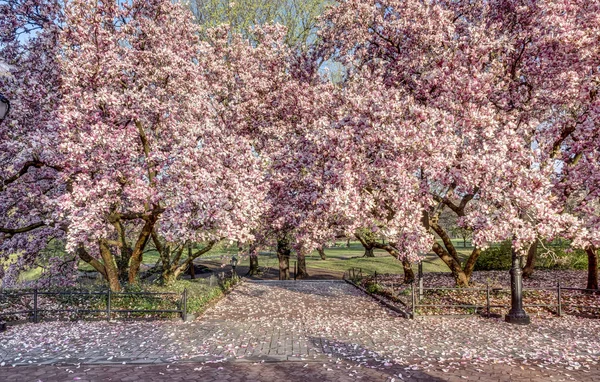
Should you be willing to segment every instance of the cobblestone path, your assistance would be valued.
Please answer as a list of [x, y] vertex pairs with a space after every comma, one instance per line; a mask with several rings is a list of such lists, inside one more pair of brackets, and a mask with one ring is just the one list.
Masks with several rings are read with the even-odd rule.
[[0, 381], [150, 381], [154, 380], [267, 381], [285, 379], [291, 381], [396, 380], [471, 380], [494, 381], [531, 380], [572, 380], [587, 381], [600, 380], [599, 360], [600, 354], [599, 321], [568, 318], [535, 321], [529, 327], [516, 327], [498, 320], [477, 318], [432, 318], [417, 320], [404, 319], [385, 309], [350, 285], [342, 282], [273, 282], [245, 282], [199, 319], [190, 323], [174, 321], [140, 322], [53, 322], [15, 326], [0, 337]]

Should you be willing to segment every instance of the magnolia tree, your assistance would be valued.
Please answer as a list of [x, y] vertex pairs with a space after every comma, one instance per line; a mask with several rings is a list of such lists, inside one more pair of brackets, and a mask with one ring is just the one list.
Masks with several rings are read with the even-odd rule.
[[[537, 237], [551, 238], [561, 234], [573, 234], [579, 230], [579, 221], [561, 211], [552, 201], [552, 180], [556, 169], [541, 165], [543, 158], [535, 147], [536, 134], [555, 121], [556, 111], [571, 107], [573, 99], [567, 96], [580, 85], [570, 82], [571, 67], [578, 57], [560, 52], [573, 51], [565, 26], [585, 13], [565, 4], [530, 1], [433, 2], [411, 1], [344, 1], [325, 17], [327, 28], [322, 33], [331, 57], [344, 63], [349, 73], [348, 92], [359, 110], [366, 111], [360, 123], [386, 126], [376, 144], [365, 140], [364, 152], [383, 159], [362, 174], [374, 184], [361, 190], [365, 194], [378, 194], [373, 204], [389, 211], [388, 217], [399, 215], [394, 202], [402, 200], [395, 189], [414, 190], [407, 200], [417, 203], [412, 209], [412, 222], [419, 222], [418, 203], [425, 213], [424, 226], [442, 240], [443, 245], [433, 241], [432, 250], [449, 266], [458, 284], [467, 285], [474, 265], [481, 249], [494, 242], [510, 238], [516, 251], [525, 252]], [[449, 209], [458, 216], [460, 225], [473, 231], [474, 251], [466, 262], [462, 264], [447, 232], [437, 222], [442, 209]], [[413, 230], [416, 239], [430, 235], [423, 231]], [[593, 66], [583, 64], [578, 69], [591, 71]], [[391, 166], [402, 166], [401, 171]]]
[[[62, 97], [59, 90], [62, 84], [57, 56], [60, 30], [58, 26], [62, 20], [59, 3], [52, 1], [0, 1], [0, 57], [8, 71], [0, 76], [0, 90], [11, 102], [11, 113], [0, 125], [0, 278], [4, 287], [15, 283], [21, 269], [35, 266], [38, 254], [54, 238], [59, 240], [64, 237], [65, 229], [53, 214], [53, 202], [66, 191], [62, 168], [62, 160], [56, 149], [60, 125], [57, 109]], [[49, 261], [49, 273], [72, 274], [74, 261], [65, 268], [63, 262], [56, 259]], [[62, 277], [60, 282], [69, 282], [73, 279]], [[51, 265], [61, 265], [60, 272]]]
[[218, 114], [231, 123], [231, 129], [251, 140], [256, 154], [268, 167], [265, 174], [266, 196], [264, 214], [258, 231], [264, 242], [271, 240], [278, 248], [281, 278], [289, 278], [289, 258], [291, 249], [295, 249], [299, 256], [301, 275], [306, 275], [302, 256], [333, 235], [333, 227], [337, 218], [331, 211], [343, 211], [350, 202], [347, 195], [339, 190], [350, 180], [340, 176], [344, 170], [344, 163], [328, 156], [336, 150], [330, 139], [332, 121], [338, 118], [333, 87], [319, 76], [315, 63], [308, 54], [294, 52], [285, 41], [286, 29], [276, 26], [266, 26], [253, 30], [250, 44], [240, 35], [226, 28], [214, 29], [208, 38], [216, 55], [225, 59], [206, 61], [206, 68], [211, 67], [211, 85], [219, 101]]
[[53, 154], [63, 192], [48, 201], [54, 221], [59, 222], [66, 236], [68, 252], [76, 254], [104, 276], [114, 291], [120, 289], [119, 274], [131, 283], [136, 281], [146, 244], [152, 238], [157, 242], [162, 239], [161, 252], [166, 278], [171, 279], [177, 276], [193, 259], [206, 251], [201, 248], [180, 263], [180, 256], [168, 256], [176, 246], [198, 242], [213, 242], [224, 237], [237, 240], [249, 240], [254, 219], [260, 215], [262, 195], [259, 185], [263, 174], [261, 166], [248, 140], [229, 129], [229, 124], [218, 111], [219, 106], [202, 62], [221, 59], [198, 41], [198, 31], [190, 11], [181, 5], [159, 0], [122, 3], [98, 3], [94, 1], [75, 1], [64, 3], [64, 16], [56, 44], [62, 53], [54, 58], [56, 65], [53, 69], [59, 80], [60, 103], [56, 111], [55, 144], [46, 146]]
[[[545, 22], [552, 23], [558, 27], [553, 31], [563, 44], [555, 48], [553, 58], [567, 61], [564, 66], [545, 65], [544, 71], [549, 71], [554, 74], [552, 86], [556, 89], [556, 93], [545, 95], [562, 99], [561, 108], [555, 108], [544, 125], [536, 133], [536, 144], [543, 158], [543, 165], [554, 170], [554, 183], [553, 194], [556, 205], [563, 213], [575, 215], [582, 224], [582, 229], [572, 233], [566, 237], [572, 240], [572, 246], [585, 249], [588, 257], [588, 289], [598, 289], [598, 262], [597, 251], [600, 246], [599, 230], [600, 226], [600, 94], [600, 3], [593, 1], [576, 1], [568, 5], [554, 5], [553, 12], [548, 13]], [[554, 13], [559, 13], [561, 17], [552, 18]]]

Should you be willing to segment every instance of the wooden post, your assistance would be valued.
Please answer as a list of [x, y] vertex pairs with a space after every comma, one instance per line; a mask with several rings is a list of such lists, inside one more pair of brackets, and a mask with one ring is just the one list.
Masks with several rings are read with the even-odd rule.
[[419, 303], [423, 298], [423, 293], [424, 295], [423, 288], [423, 279], [421, 276], [419, 279]]

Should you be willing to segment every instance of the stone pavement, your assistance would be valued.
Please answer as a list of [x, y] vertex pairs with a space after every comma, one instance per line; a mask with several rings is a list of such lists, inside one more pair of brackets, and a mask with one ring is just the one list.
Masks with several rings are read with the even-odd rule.
[[396, 380], [414, 380], [551, 381], [570, 380], [587, 381], [600, 380], [600, 358], [599, 321], [568, 318], [534, 321], [530, 327], [516, 327], [497, 320], [478, 318], [431, 318], [419, 320], [406, 320], [385, 309], [353, 287], [342, 282], [246, 282], [192, 324], [178, 321], [132, 322], [53, 322], [16, 326], [0, 336], [0, 377], [0, 381], [131, 381], [174, 380], [239, 381], [287, 379], [291, 381]]
[[416, 371], [409, 371], [397, 366], [373, 369], [341, 362], [332, 362], [324, 364], [317, 362], [271, 362], [259, 363], [237, 362], [214, 364], [184, 363], [152, 365], [81, 365], [77, 367], [61, 366], [21, 366], [0, 368], [0, 382], [66, 382], [71, 381], [88, 382], [102, 382], [106, 381], [121, 382], [188, 381], [218, 382], [223, 381], [235, 382], [278, 381], [292, 382], [321, 381], [343, 382], [356, 381], [392, 381], [431, 382], [446, 381], [457, 382], [474, 381], [497, 382], [531, 382], [574, 381], [589, 382], [598, 381], [597, 374], [576, 372], [568, 375], [560, 375], [552, 373], [539, 373], [533, 370], [510, 367], [506, 365], [492, 365], [484, 371], [476, 372], [467, 368], [445, 372], [440, 370]]

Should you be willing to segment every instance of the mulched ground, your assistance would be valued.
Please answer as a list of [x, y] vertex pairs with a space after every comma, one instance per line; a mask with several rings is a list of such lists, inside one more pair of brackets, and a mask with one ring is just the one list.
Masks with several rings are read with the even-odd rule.
[[[455, 282], [450, 273], [426, 273], [423, 277], [424, 292], [419, 304], [424, 305], [473, 305], [480, 308], [428, 307], [418, 307], [418, 314], [423, 315], [487, 313], [487, 307], [486, 288], [490, 287], [490, 314], [504, 315], [510, 306], [510, 275], [505, 271], [482, 271], [473, 273], [470, 288], [479, 290], [460, 290], [452, 291], [446, 290], [432, 291], [425, 288], [455, 288]], [[541, 271], [537, 270], [531, 278], [524, 280], [524, 302], [526, 311], [532, 316], [546, 318], [552, 318], [558, 314], [558, 298], [557, 287], [559, 280], [562, 288], [585, 288], [587, 272], [567, 270]], [[389, 302], [401, 308], [411, 310], [412, 294], [411, 286], [402, 284], [403, 275], [378, 275], [361, 280], [360, 284], [366, 288], [372, 284], [377, 284], [382, 288], [377, 293], [387, 298]], [[565, 315], [571, 315], [600, 318], [600, 294], [592, 294], [561, 289], [561, 313]], [[531, 306], [533, 305], [549, 305], [547, 306]]]

